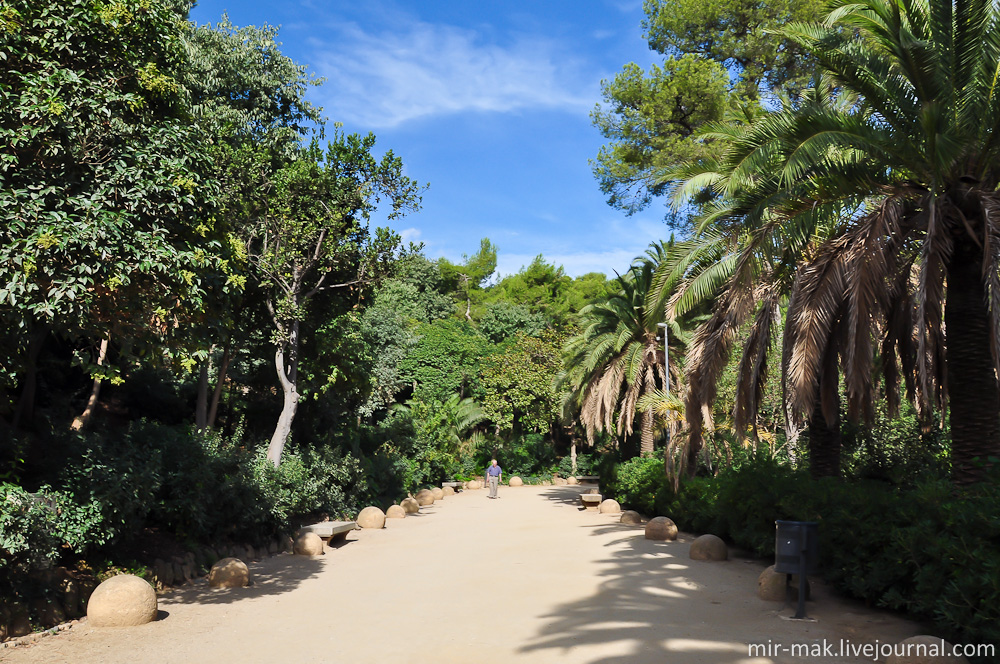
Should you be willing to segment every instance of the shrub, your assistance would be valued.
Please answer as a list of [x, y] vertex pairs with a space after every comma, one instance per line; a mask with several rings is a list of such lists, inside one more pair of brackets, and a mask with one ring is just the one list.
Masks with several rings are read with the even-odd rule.
[[605, 486], [605, 491], [625, 508], [634, 510], [647, 514], [655, 514], [655, 498], [659, 490], [666, 482], [666, 478], [663, 459], [649, 457], [636, 457], [618, 465], [614, 480]]

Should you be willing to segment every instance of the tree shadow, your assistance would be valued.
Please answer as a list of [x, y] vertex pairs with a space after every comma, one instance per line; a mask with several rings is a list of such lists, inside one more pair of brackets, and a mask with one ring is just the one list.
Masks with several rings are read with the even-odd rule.
[[[608, 556], [600, 560], [602, 581], [592, 597], [564, 603], [542, 616], [543, 627], [517, 650], [522, 653], [551, 652], [553, 656], [568, 653], [589, 664], [642, 664], [646, 663], [705, 664], [796, 663], [802, 659], [779, 650], [751, 652], [749, 644], [773, 645], [816, 644], [820, 638], [834, 642], [846, 633], [862, 639], [884, 629], [899, 634], [900, 627], [866, 614], [861, 605], [844, 608], [844, 599], [835, 600], [827, 588], [809, 604], [809, 615], [820, 622], [788, 621], [793, 607], [759, 599], [756, 595], [756, 578], [764, 566], [760, 560], [732, 557], [724, 562], [691, 561], [689, 551], [693, 536], [682, 533], [675, 542], [645, 540], [643, 527], [611, 523], [586, 526], [596, 535], [607, 537]], [[566, 502], [562, 486], [545, 497], [558, 502]], [[822, 659], [818, 661], [858, 661], [864, 660]]]
[[293, 590], [306, 581], [317, 576], [328, 562], [331, 552], [345, 546], [352, 540], [348, 539], [341, 542], [332, 542], [325, 555], [313, 557], [289, 554], [284, 554], [249, 563], [252, 584], [246, 587], [218, 589], [209, 587], [206, 576], [185, 585], [175, 587], [158, 598], [159, 606], [167, 606], [189, 604], [229, 604], [248, 599], [285, 593]]
[[567, 485], [565, 486], [558, 486], [546, 487], [546, 489], [541, 495], [549, 501], [576, 507], [581, 511], [585, 510], [580, 500], [580, 495], [596, 487], [596, 485]]

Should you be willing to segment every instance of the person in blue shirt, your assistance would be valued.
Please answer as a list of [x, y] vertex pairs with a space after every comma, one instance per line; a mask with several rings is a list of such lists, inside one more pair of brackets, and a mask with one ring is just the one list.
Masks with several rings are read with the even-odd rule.
[[496, 459], [492, 459], [490, 465], [487, 470], [487, 478], [489, 485], [489, 498], [493, 499], [498, 498], [498, 486], [501, 478], [502, 470]]

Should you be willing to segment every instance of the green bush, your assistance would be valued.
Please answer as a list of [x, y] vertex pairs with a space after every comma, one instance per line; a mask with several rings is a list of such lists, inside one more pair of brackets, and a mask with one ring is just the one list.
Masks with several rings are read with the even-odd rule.
[[618, 465], [614, 478], [605, 485], [605, 492], [616, 500], [626, 509], [632, 509], [647, 514], [653, 514], [655, 510], [655, 498], [660, 489], [667, 482], [663, 459], [651, 457], [636, 457]]

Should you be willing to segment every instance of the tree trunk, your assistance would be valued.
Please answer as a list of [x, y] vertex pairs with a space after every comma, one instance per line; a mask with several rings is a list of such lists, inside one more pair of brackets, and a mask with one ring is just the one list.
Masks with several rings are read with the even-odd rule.
[[199, 433], [203, 433], [207, 430], [208, 408], [208, 360], [206, 359], [200, 366], [198, 386], [196, 402], [196, 411], [195, 415], [196, 423], [196, 429]]
[[267, 459], [271, 461], [275, 467], [279, 466], [283, 449], [289, 435], [297, 408], [299, 396], [297, 390], [297, 360], [299, 324], [296, 320], [291, 326], [288, 343], [288, 359], [285, 358], [284, 350], [281, 346], [276, 350], [275, 365], [283, 394], [283, 406], [273, 435], [268, 448]]
[[640, 426], [641, 430], [640, 447], [640, 456], [647, 457], [653, 454], [654, 450], [654, 418], [651, 408], [640, 413]]
[[990, 350], [990, 326], [986, 295], [981, 269], [982, 253], [966, 238], [956, 239], [954, 252], [947, 269], [947, 294], [945, 311], [947, 375], [952, 445], [952, 479], [955, 484], [966, 485], [983, 479], [990, 465], [989, 457], [1000, 458], [1000, 394]]
[[571, 469], [572, 475], [576, 476], [577, 470], [577, 457], [576, 444], [574, 440], [571, 445]]
[[[82, 414], [74, 419], [71, 425], [71, 429], [75, 431], [81, 431], [88, 425], [98, 401], [102, 381], [99, 375], [94, 379], [90, 397], [85, 409]], [[106, 357], [109, 341], [107, 337], [101, 341], [97, 363], [98, 367], [103, 365]]]
[[206, 426], [210, 429], [214, 428], [221, 396], [223, 389], [231, 357], [231, 342], [227, 342], [221, 362], [216, 384], [213, 393], [207, 417]]
[[33, 422], [37, 390], [37, 360], [48, 336], [49, 330], [48, 325], [44, 325], [32, 333], [29, 341], [24, 384], [12, 419], [11, 428], [12, 432], [16, 432], [22, 421]]
[[811, 415], [808, 432], [808, 444], [810, 463], [810, 474], [815, 479], [823, 477], [838, 477], [840, 472], [841, 442], [839, 407], [837, 408], [833, 424], [828, 424], [820, 401], [818, 399]]

